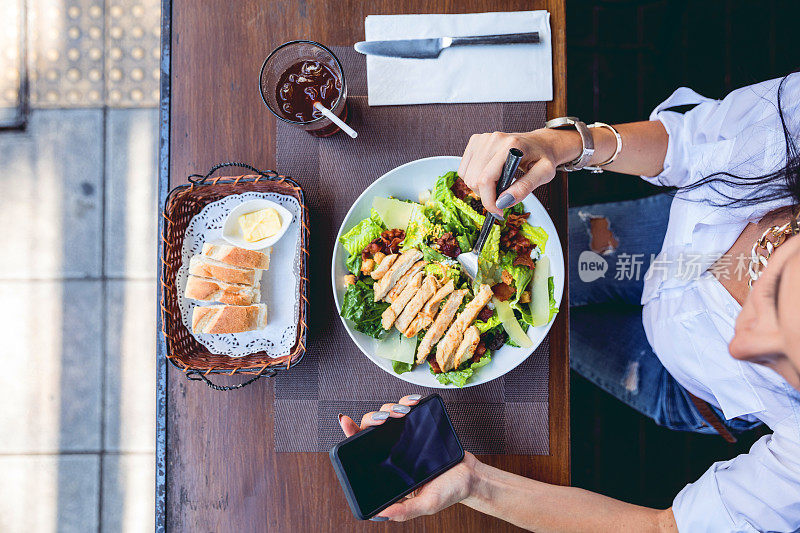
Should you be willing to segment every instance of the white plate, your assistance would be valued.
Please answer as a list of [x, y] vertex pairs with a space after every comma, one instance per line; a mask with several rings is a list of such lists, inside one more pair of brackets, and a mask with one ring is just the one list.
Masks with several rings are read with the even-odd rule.
[[[293, 219], [293, 215], [284, 207], [274, 202], [264, 199], [254, 199], [242, 203], [237, 206], [228, 214], [223, 227], [223, 238], [232, 245], [242, 248], [253, 250], [260, 250], [272, 246], [279, 241], [286, 232]], [[277, 210], [281, 223], [281, 227], [276, 235], [254, 242], [250, 242], [244, 239], [242, 233], [241, 228], [238, 221], [240, 216], [249, 213], [269, 208]]]
[[[457, 170], [461, 157], [440, 156], [421, 159], [399, 166], [380, 177], [362, 193], [349, 210], [337, 235], [332, 261], [332, 283], [337, 312], [341, 313], [341, 303], [345, 292], [344, 277], [348, 272], [344, 263], [348, 253], [339, 242], [339, 237], [369, 215], [374, 197], [392, 197], [417, 201], [420, 191], [432, 188], [437, 178], [447, 172]], [[465, 386], [475, 386], [495, 379], [512, 370], [530, 356], [544, 339], [552, 324], [552, 320], [546, 325], [529, 328], [527, 333], [534, 345], [528, 348], [519, 348], [506, 345], [492, 353], [492, 360], [490, 364], [478, 370]], [[562, 247], [555, 226], [543, 206], [532, 194], [523, 201], [524, 211], [532, 213], [528, 221], [535, 226], [541, 226], [549, 236], [544, 255], [550, 258], [551, 270], [555, 287], [554, 296], [556, 303], [560, 306], [565, 276]], [[346, 330], [356, 345], [368, 358], [385, 371], [402, 380], [422, 386], [436, 388], [456, 388], [451, 385], [441, 385], [431, 373], [427, 364], [418, 365], [412, 372], [397, 374], [392, 370], [392, 362], [377, 355], [380, 341], [356, 331], [348, 321], [342, 318]]]

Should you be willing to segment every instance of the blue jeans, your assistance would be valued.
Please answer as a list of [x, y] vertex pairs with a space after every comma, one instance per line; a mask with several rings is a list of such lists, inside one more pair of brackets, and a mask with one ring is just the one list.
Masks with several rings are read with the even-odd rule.
[[[641, 299], [644, 275], [654, 255], [660, 251], [666, 231], [672, 198], [667, 194], [660, 194], [643, 199], [569, 208], [570, 336], [570, 354], [571, 368], [588, 380], [662, 426], [676, 430], [715, 434], [715, 430], [708, 425], [691, 400], [687, 391], [667, 371], [653, 352], [643, 329]], [[727, 421], [721, 411], [711, 407], [732, 433], [738, 433], [758, 425], [738, 419]], [[590, 228], [593, 224], [602, 230], [606, 227], [605, 219], [613, 237], [592, 241]], [[591, 244], [599, 251], [605, 249], [601, 259], [590, 254], [580, 255], [590, 249]], [[607, 262], [608, 268], [604, 276], [597, 277], [601, 271], [602, 261]]]

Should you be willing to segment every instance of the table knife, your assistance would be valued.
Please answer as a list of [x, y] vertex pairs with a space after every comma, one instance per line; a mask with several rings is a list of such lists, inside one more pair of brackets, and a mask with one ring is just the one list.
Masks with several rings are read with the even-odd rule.
[[412, 39], [357, 42], [354, 46], [355, 50], [363, 54], [387, 57], [430, 59], [437, 58], [444, 49], [456, 46], [473, 45], [527, 44], [535, 44], [540, 42], [539, 33], [534, 31], [529, 33], [519, 33], [495, 35], [455, 37], [446, 37], [423, 39]]

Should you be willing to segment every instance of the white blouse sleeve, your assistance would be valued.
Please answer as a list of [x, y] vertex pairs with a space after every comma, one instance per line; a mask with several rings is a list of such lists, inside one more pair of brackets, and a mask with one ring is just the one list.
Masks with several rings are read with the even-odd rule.
[[[777, 111], [777, 93], [782, 77], [735, 90], [721, 100], [709, 99], [686, 87], [679, 88], [670, 97], [655, 108], [649, 118], [662, 122], [669, 136], [668, 145], [663, 170], [658, 176], [641, 178], [657, 185], [678, 187], [689, 185], [715, 171], [726, 171], [763, 174], [773, 170], [776, 156], [785, 158], [785, 145]], [[800, 74], [791, 74], [785, 84], [781, 99], [785, 115], [790, 119], [800, 114], [797, 103], [800, 92]], [[686, 112], [672, 109], [691, 105], [695, 106]], [[746, 163], [740, 159], [745, 156], [751, 160]]]
[[676, 496], [672, 509], [680, 532], [710, 531], [717, 532], [756, 532], [760, 531], [791, 532], [800, 531], [800, 446], [795, 440], [777, 434], [763, 436], [752, 447], [749, 453], [740, 455], [728, 461], [714, 463], [696, 482], [688, 485]]

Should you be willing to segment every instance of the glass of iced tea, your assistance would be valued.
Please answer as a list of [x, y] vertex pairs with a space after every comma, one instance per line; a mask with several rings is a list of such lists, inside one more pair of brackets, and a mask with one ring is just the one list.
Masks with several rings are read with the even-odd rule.
[[303, 40], [286, 42], [277, 48], [267, 57], [262, 66], [259, 85], [261, 97], [266, 105], [277, 118], [300, 128], [317, 137], [328, 137], [341, 129], [314, 107], [316, 101], [346, 122], [347, 117], [346, 94], [346, 84], [343, 68], [337, 57], [326, 47], [316, 42]]

